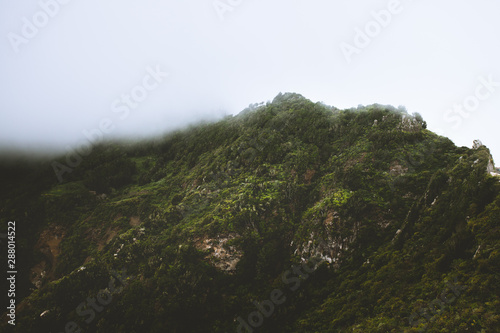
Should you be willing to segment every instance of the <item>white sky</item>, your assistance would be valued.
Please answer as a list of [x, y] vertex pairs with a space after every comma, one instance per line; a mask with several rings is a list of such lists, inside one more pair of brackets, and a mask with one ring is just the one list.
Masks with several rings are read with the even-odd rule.
[[[489, 147], [500, 165], [500, 41], [500, 2], [491, 0], [412, 0], [357, 1], [337, 0], [251, 0], [192, 0], [188, 1], [156, 0], [84, 0], [0, 0], [0, 146], [65, 148], [86, 142], [84, 131], [91, 132], [109, 118], [106, 137], [156, 134], [200, 119], [238, 113], [251, 103], [270, 100], [280, 92], [297, 92], [312, 100], [343, 108], [376, 103], [406, 106], [409, 112], [421, 112], [430, 129], [451, 138], [457, 145], [471, 146], [474, 139], [479, 139]], [[148, 67], [170, 73], [159, 85], [146, 77], [150, 90], [146, 96], [139, 95]], [[120, 101], [122, 94], [133, 92], [141, 99], [127, 116]], [[348, 44], [358, 48], [348, 62], [342, 50]], [[364, 46], [358, 31], [370, 32], [369, 45]], [[387, 13], [391, 8], [390, 17], [380, 14], [383, 25], [376, 22], [372, 12]], [[214, 6], [215, 2], [232, 10], [218, 13]], [[53, 17], [43, 13], [42, 4], [46, 4]], [[27, 28], [34, 22], [40, 26], [36, 32]], [[453, 108], [456, 103], [463, 108], [462, 114]], [[492, 81], [488, 86], [481, 82]]]

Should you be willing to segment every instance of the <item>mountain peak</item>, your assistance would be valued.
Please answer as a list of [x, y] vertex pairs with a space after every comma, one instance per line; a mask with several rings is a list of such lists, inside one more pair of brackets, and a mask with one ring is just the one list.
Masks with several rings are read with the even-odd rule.
[[[425, 328], [453, 331], [466, 328], [498, 331], [498, 276], [493, 273], [498, 265], [500, 230], [500, 182], [493, 176], [494, 165], [487, 147], [456, 147], [450, 140], [430, 132], [420, 114], [408, 114], [407, 109], [377, 104], [344, 110], [311, 101], [296, 93], [279, 94], [271, 103], [256, 103], [238, 115], [173, 133], [155, 141], [127, 145], [101, 143], [76, 164], [73, 156], [61, 156], [50, 163], [26, 166], [5, 165], [1, 215], [6, 220], [14, 220], [20, 232], [18, 258], [26, 275], [18, 281], [17, 332], [40, 332], [63, 331], [70, 321], [75, 328], [96, 332], [162, 331], [193, 332], [260, 331], [264, 332], [407, 331]], [[436, 303], [445, 308], [432, 315], [425, 315]]]

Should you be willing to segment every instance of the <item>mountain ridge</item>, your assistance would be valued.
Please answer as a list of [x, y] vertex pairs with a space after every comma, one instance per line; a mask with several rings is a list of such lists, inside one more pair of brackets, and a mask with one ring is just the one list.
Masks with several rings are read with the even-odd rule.
[[[282, 332], [403, 332], [446, 330], [492, 332], [499, 329], [498, 274], [494, 273], [499, 257], [500, 183], [490, 170], [494, 162], [486, 146], [456, 147], [450, 140], [430, 132], [420, 114], [409, 115], [404, 108], [376, 105], [343, 110], [310, 101], [298, 94], [286, 93], [265, 104], [253, 105], [236, 116], [175, 132], [155, 141], [125, 146], [114, 143], [99, 143], [59, 182], [54, 174], [53, 161], [45, 161], [43, 166], [3, 167], [6, 180], [1, 213], [4, 219], [16, 219], [22, 234], [19, 255], [28, 274], [20, 280], [21, 297], [16, 328], [20, 332], [64, 331], [66, 323], [74, 322], [82, 331], [215, 332], [243, 331]], [[85, 300], [96, 296], [121, 271], [134, 277], [121, 283], [121, 292], [114, 294], [111, 301], [93, 316], [80, 314], [91, 309]], [[320, 264], [305, 266], [317, 257]], [[65, 166], [66, 157], [61, 157], [56, 162]]]

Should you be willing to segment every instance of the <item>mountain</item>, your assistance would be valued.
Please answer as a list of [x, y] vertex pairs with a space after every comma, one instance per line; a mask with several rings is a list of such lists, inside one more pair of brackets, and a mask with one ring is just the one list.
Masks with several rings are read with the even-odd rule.
[[3, 221], [16, 221], [16, 297], [15, 326], [1, 322], [16, 332], [430, 332], [500, 332], [500, 183], [488, 148], [477, 142], [473, 149], [455, 146], [450, 140], [430, 132], [421, 116], [393, 106], [374, 105], [344, 110], [312, 102], [295, 93], [280, 94], [270, 103], [253, 105], [236, 116], [187, 128], [154, 140], [137, 143], [104, 142], [53, 159], [15, 160], [4, 158], [1, 166], [2, 186], [0, 215]]

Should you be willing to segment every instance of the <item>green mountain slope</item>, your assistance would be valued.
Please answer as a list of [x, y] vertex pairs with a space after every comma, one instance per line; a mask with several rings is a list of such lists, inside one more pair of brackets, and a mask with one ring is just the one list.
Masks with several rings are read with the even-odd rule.
[[421, 116], [388, 106], [375, 105], [342, 111], [287, 92], [265, 105], [256, 105], [234, 117], [228, 117], [216, 123], [198, 125], [157, 140], [135, 144], [103, 143], [92, 147], [92, 151], [58, 159], [3, 165], [2, 221], [16, 220], [18, 275], [17, 290], [16, 332], [446, 332], [500, 332], [500, 227], [500, 179], [492, 173], [493, 161], [487, 147], [457, 147], [448, 139], [429, 132]]

